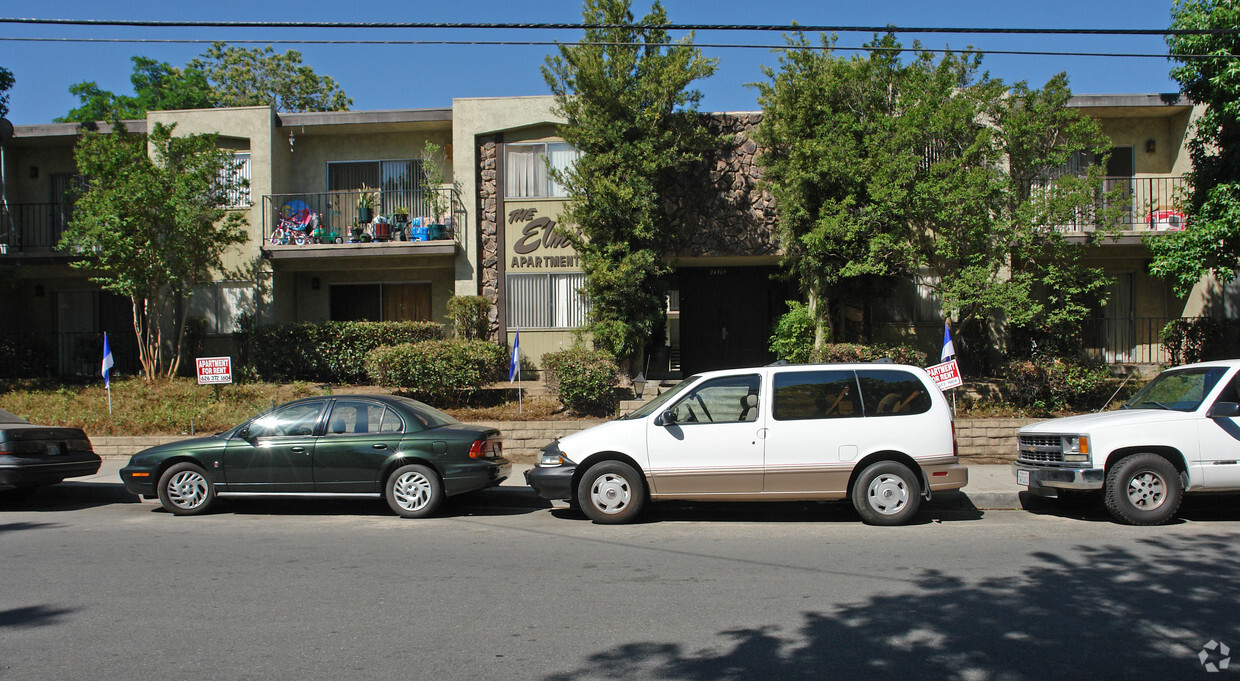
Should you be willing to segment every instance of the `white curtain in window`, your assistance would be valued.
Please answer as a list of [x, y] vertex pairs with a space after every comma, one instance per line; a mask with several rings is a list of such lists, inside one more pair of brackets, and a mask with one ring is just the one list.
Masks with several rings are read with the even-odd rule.
[[552, 275], [554, 295], [553, 305], [554, 319], [553, 324], [554, 328], [577, 328], [584, 324], [588, 308], [585, 297], [580, 293], [580, 289], [585, 285], [585, 275], [581, 273]]
[[546, 176], [546, 167], [542, 157], [544, 153], [545, 145], [516, 145], [507, 147], [507, 158], [505, 178], [506, 196], [512, 198], [545, 196]]
[[[547, 157], [551, 168], [560, 172], [566, 172], [574, 166], [581, 153], [566, 143], [547, 144]], [[567, 196], [567, 190], [548, 174], [548, 196], [557, 197]]]

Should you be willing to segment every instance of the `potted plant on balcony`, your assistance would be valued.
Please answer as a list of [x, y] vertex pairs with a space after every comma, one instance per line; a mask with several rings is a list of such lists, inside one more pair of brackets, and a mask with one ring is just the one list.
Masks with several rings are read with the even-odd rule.
[[393, 209], [393, 221], [401, 223], [407, 223], [409, 220], [409, 214], [410, 212], [408, 206], [398, 206]]
[[359, 225], [368, 223], [373, 219], [376, 202], [377, 192], [373, 189], [363, 184], [358, 201], [357, 212]]
[[437, 240], [451, 238], [451, 233], [444, 223], [445, 216], [449, 216], [450, 203], [448, 195], [444, 191], [443, 186], [446, 180], [443, 170], [443, 157], [439, 146], [428, 140], [424, 144], [421, 167], [423, 178], [423, 190], [431, 221], [428, 231], [428, 240]]

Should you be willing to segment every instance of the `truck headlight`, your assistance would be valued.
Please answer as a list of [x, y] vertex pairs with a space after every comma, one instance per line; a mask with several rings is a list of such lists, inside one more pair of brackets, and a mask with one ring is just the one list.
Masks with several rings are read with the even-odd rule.
[[1081, 463], [1090, 461], [1090, 449], [1088, 436], [1064, 436], [1062, 440], [1063, 458], [1065, 462]]

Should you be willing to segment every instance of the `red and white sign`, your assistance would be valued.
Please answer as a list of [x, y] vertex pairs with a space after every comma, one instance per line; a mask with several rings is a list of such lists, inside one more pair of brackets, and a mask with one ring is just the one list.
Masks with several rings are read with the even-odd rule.
[[963, 383], [956, 360], [953, 359], [946, 362], [933, 366], [927, 368], [926, 370], [941, 390], [946, 390], [951, 388], [960, 387]]
[[196, 358], [197, 384], [232, 384], [231, 357], [213, 357], [211, 358]]

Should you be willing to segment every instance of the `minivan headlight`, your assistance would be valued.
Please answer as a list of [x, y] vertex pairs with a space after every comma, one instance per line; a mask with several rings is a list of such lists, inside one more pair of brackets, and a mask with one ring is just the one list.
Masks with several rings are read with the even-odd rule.
[[1062, 440], [1063, 458], [1065, 462], [1080, 463], [1090, 461], [1090, 449], [1088, 436], [1064, 436]]

